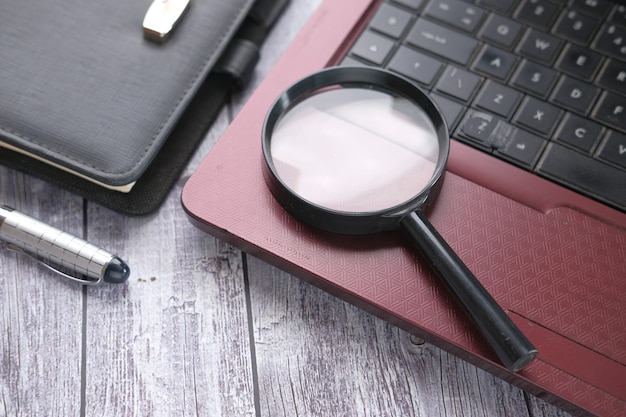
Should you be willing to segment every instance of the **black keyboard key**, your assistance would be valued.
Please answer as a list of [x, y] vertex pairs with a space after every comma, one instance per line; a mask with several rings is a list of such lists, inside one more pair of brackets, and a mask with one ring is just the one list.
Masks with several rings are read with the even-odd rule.
[[626, 28], [623, 28], [616, 25], [605, 25], [601, 30], [597, 36], [593, 46], [596, 50], [626, 61]]
[[477, 3], [482, 6], [486, 7], [490, 9], [499, 11], [505, 14], [510, 13], [517, 2], [517, 0], [478, 0]]
[[527, 60], [526, 59], [519, 67], [511, 82], [511, 84], [517, 88], [524, 90], [540, 97], [545, 97], [550, 91], [557, 77], [557, 72], [551, 69]]
[[481, 113], [473, 112], [468, 112], [465, 118], [460, 125], [455, 138], [467, 143], [474, 147], [490, 152], [492, 148], [489, 144], [488, 140], [494, 130], [497, 120], [492, 116], [486, 114], [484, 118]]
[[572, 41], [585, 45], [590, 41], [591, 37], [599, 23], [598, 19], [589, 16], [572, 10], [564, 11], [555, 29], [555, 33]]
[[526, 23], [543, 29], [547, 29], [552, 21], [553, 21], [558, 11], [559, 7], [558, 5], [548, 0], [526, 0], [518, 11], [517, 16], [520, 20]]
[[614, 23], [624, 27], [626, 27], [626, 4], [619, 4], [621, 5], [616, 5], [612, 14], [609, 20], [612, 23]]
[[485, 45], [474, 62], [473, 69], [491, 77], [504, 81], [507, 79], [512, 71], [517, 59], [515, 55], [495, 47], [489, 45]]
[[531, 170], [539, 158], [541, 151], [545, 145], [545, 140], [524, 130], [518, 128], [491, 114], [470, 110], [457, 130], [455, 137], [471, 145], [487, 151], [495, 151], [494, 155]]
[[403, 34], [412, 18], [412, 14], [387, 3], [383, 3], [380, 7], [371, 21], [370, 27], [393, 38], [398, 39]]
[[405, 46], [401, 46], [395, 54], [388, 65], [388, 69], [397, 72], [418, 82], [429, 87], [434, 81], [443, 66], [442, 62], [429, 56], [425, 55]]
[[615, 60], [608, 60], [602, 72], [597, 80], [598, 84], [612, 91], [626, 95], [626, 62], [622, 62]]
[[339, 65], [343, 66], [360, 67], [369, 67], [373, 66], [373, 64], [365, 63], [362, 61], [356, 59], [352, 56], [346, 56], [340, 63]]
[[602, 56], [600, 54], [593, 52], [587, 48], [572, 44], [568, 44], [562, 54], [556, 65], [556, 68], [570, 75], [587, 80], [591, 80], [600, 64], [602, 60]]
[[455, 137], [475, 147], [488, 151], [506, 146], [507, 143], [515, 128], [499, 118], [491, 114], [470, 110], [466, 114], [457, 131]]
[[608, 92], [604, 92], [601, 97], [592, 116], [597, 121], [603, 122], [620, 130], [626, 132], [626, 97], [616, 94]]
[[528, 29], [517, 51], [522, 55], [526, 57], [545, 64], [551, 64], [559, 51], [562, 43], [562, 41], [555, 36], [533, 29]]
[[522, 28], [521, 24], [508, 18], [502, 16], [496, 13], [492, 13], [485, 24], [479, 36], [486, 41], [497, 44], [507, 49], [509, 49], [513, 47], [520, 33]]
[[423, 13], [426, 16], [442, 22], [466, 32], [473, 33], [480, 22], [485, 12], [483, 9], [460, 0], [431, 0]]
[[407, 42], [412, 45], [464, 66], [468, 63], [479, 42], [467, 36], [441, 26], [423, 19], [418, 19], [407, 38]]
[[[598, 152], [598, 158], [599, 158], [614, 164], [626, 170], [626, 135], [615, 131], [609, 131]], [[624, 191], [626, 194], [626, 184], [624, 184]]]
[[365, 31], [353, 46], [351, 51], [353, 55], [362, 58], [380, 66], [387, 58], [394, 46], [393, 42], [387, 38], [371, 31]]
[[549, 137], [559, 121], [562, 114], [562, 110], [550, 104], [532, 97], [526, 97], [515, 116], [514, 120], [516, 124], [530, 129], [544, 136]]
[[492, 81], [487, 81], [479, 93], [475, 101], [475, 106], [492, 112], [507, 119], [509, 118], [516, 107], [522, 95], [522, 94], [515, 90]]
[[592, 104], [597, 96], [600, 90], [596, 87], [585, 82], [567, 76], [563, 76], [557, 85], [551, 101], [562, 106], [575, 111], [584, 115], [588, 113]]
[[603, 162], [557, 144], [549, 144], [537, 167], [538, 172], [574, 189], [582, 191], [586, 194], [614, 205], [622, 209], [626, 209], [626, 172]]
[[446, 68], [436, 85], [435, 90], [453, 97], [462, 101], [467, 102], [471, 99], [478, 86], [481, 81], [481, 78], [475, 74], [451, 65]]
[[604, 129], [601, 125], [590, 120], [568, 112], [564, 118], [562, 123], [555, 135], [555, 140], [574, 147], [588, 154], [590, 154]]
[[572, 0], [571, 6], [576, 9], [584, 12], [592, 16], [599, 17], [603, 17], [610, 10], [611, 4], [608, 0]]
[[437, 94], [431, 93], [430, 98], [434, 100], [443, 114], [450, 132], [453, 130], [459, 118], [464, 111], [465, 107], [458, 103], [454, 101], [442, 96]]
[[[354, 45], [346, 62], [383, 66], [433, 90], [431, 96], [442, 112], [454, 138], [486, 151], [501, 159], [530, 170], [624, 210], [626, 206], [626, 61], [626, 5], [617, 5], [608, 0], [384, 0], [367, 28]], [[410, 9], [423, 15], [417, 19]]]
[[392, 0], [396, 3], [404, 6], [411, 9], [415, 10], [419, 10], [422, 5], [423, 5], [424, 1], [425, 0]]
[[528, 169], [532, 169], [538, 159], [538, 158], [546, 143], [544, 139], [520, 129], [515, 129], [514, 134], [511, 135], [510, 139], [505, 146], [497, 150], [495, 154], [513, 162]]

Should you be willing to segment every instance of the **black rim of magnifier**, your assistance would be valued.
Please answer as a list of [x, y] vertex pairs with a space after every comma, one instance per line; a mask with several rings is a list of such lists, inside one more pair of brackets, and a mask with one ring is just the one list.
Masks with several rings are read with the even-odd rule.
[[[358, 234], [401, 228], [411, 237], [412, 243], [454, 295], [478, 327], [505, 366], [514, 373], [529, 364], [537, 355], [537, 350], [491, 296], [473, 274], [429, 222], [422, 212], [424, 207], [437, 191], [445, 166], [450, 145], [447, 129], [440, 112], [421, 90], [408, 81], [385, 71], [368, 68], [342, 68], [326, 70], [308, 77], [296, 83], [280, 96], [272, 108], [265, 122], [263, 133], [263, 151], [266, 162], [264, 176], [274, 197], [289, 212], [297, 218], [315, 227], [332, 232]], [[270, 142], [272, 131], [282, 115], [311, 95], [333, 86], [342, 87], [369, 87], [394, 95], [402, 96], [422, 108], [431, 119], [436, 129], [440, 148], [436, 169], [428, 186], [414, 198], [405, 203], [389, 209], [366, 214], [347, 213], [325, 209], [299, 197], [283, 184], [276, 172], [270, 154]]]
[[[400, 221], [405, 214], [416, 209], [424, 209], [437, 194], [445, 168], [450, 146], [448, 129], [442, 114], [434, 102], [416, 85], [402, 77], [382, 69], [362, 67], [333, 67], [310, 75], [295, 83], [282, 93], [273, 104], [264, 122], [262, 137], [262, 146], [265, 162], [263, 174], [269, 189], [280, 205], [291, 214], [310, 225], [319, 229], [344, 234], [369, 234], [387, 230], [397, 229]], [[272, 160], [270, 145], [273, 131], [284, 115], [297, 105], [306, 99], [331, 88], [363, 88], [376, 90], [390, 95], [403, 97], [422, 109], [430, 119], [436, 130], [439, 149], [438, 159], [435, 171], [426, 187], [421, 190], [416, 190], [416, 196], [403, 203], [387, 209], [365, 213], [355, 213], [333, 210], [318, 205], [301, 197], [291, 190], [280, 178]]]

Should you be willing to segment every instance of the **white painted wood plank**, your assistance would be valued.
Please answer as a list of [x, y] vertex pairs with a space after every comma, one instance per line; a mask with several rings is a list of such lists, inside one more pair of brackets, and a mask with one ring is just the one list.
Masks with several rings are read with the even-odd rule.
[[[125, 218], [93, 204], [89, 205], [90, 233], [121, 243], [118, 252], [131, 266], [132, 274], [126, 287], [113, 287], [105, 294], [95, 290], [89, 292], [87, 343], [87, 414], [155, 416], [188, 415], [254, 415], [253, 391], [245, 298], [240, 252], [194, 228], [187, 220], [180, 205], [182, 186], [233, 118], [229, 108], [223, 110], [161, 209], [153, 216], [141, 219]], [[106, 224], [113, 224], [115, 230], [124, 230], [123, 236], [117, 236]]]
[[[194, 228], [185, 217], [180, 204], [181, 181], [170, 194], [163, 206], [155, 215], [145, 218], [126, 218], [94, 204], [88, 204], [88, 235], [109, 242], [130, 265], [132, 272], [127, 285], [102, 287], [90, 290], [87, 306], [87, 415], [136, 416], [213, 415], [254, 416], [253, 393], [241, 253]], [[224, 126], [228, 121], [225, 113], [216, 126]]]
[[[83, 287], [61, 278], [29, 258], [7, 250], [6, 244], [1, 243], [0, 251], [0, 416], [24, 416], [49, 415], [52, 409], [56, 415], [79, 415], [81, 390], [81, 344]], [[82, 235], [82, 200], [46, 183], [0, 166], [0, 204], [6, 204], [67, 231]]]

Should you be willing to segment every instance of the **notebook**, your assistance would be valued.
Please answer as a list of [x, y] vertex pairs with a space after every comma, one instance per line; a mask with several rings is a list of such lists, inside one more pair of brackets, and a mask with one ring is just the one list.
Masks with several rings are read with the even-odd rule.
[[[622, 416], [626, 411], [626, 184], [626, 5], [607, 1], [491, 0], [358, 0], [347, 2], [325, 0], [185, 186], [181, 202], [195, 226], [378, 316], [574, 414], [579, 415]], [[337, 65], [382, 67], [406, 77], [430, 93], [446, 117], [452, 140], [446, 175], [438, 198], [426, 216], [539, 351], [538, 359], [516, 374], [504, 368], [447, 291], [399, 233], [392, 232], [371, 236], [345, 236], [316, 230], [296, 220], [277, 204], [263, 179], [262, 124], [275, 98], [292, 83], [319, 69]], [[505, 141], [497, 142], [490, 136], [497, 125], [511, 129]]]
[[89, 199], [127, 214], [147, 214], [159, 206], [229, 94], [246, 79], [258, 58], [258, 47], [287, 0], [188, 1], [184, 0], [115, 2], [107, 0], [91, 3], [54, 0], [43, 2], [27, 0], [4, 3], [0, 8], [0, 162], [59, 184]]

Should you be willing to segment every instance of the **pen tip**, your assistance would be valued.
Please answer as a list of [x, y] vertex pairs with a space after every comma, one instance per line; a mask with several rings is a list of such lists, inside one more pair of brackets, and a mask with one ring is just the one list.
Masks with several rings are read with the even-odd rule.
[[127, 264], [118, 257], [114, 256], [107, 267], [104, 273], [103, 279], [107, 282], [112, 283], [121, 283], [125, 282], [128, 278], [130, 274], [130, 269]]

